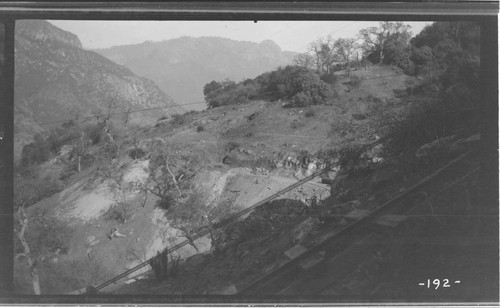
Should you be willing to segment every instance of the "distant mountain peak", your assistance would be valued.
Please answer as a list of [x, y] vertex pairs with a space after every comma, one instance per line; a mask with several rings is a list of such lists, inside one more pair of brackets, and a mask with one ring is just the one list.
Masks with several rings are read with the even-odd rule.
[[58, 41], [70, 46], [78, 48], [82, 48], [81, 42], [77, 36], [71, 33], [56, 27], [50, 23], [46, 21], [42, 20], [22, 20], [16, 22], [16, 34], [21, 34], [29, 37], [36, 40], [45, 41], [51, 40]]
[[258, 44], [262, 47], [270, 49], [274, 49], [280, 52], [282, 51], [279, 45], [275, 42], [271, 40], [265, 40]]
[[239, 81], [249, 78], [253, 78], [265, 72], [270, 71], [280, 66], [285, 66], [293, 63], [294, 53], [282, 51], [279, 45], [271, 40], [265, 40], [259, 43], [250, 41], [240, 41], [219, 37], [194, 37], [185, 36], [156, 43], [145, 43], [123, 46], [116, 46], [106, 49], [95, 50], [100, 54], [115, 62], [123, 65], [139, 76], [143, 76], [156, 82], [162, 90], [171, 95], [177, 103], [184, 104], [204, 101], [203, 90], [204, 85], [214, 80], [223, 80], [227, 78], [235, 81]]

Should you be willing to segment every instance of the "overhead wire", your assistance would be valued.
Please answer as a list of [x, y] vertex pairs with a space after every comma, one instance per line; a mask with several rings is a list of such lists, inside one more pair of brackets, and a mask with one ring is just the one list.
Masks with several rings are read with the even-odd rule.
[[121, 115], [129, 113], [146, 112], [146, 111], [161, 110], [180, 107], [190, 105], [200, 104], [200, 102], [195, 102], [197, 103], [189, 103], [180, 105], [176, 105], [161, 107], [148, 108], [142, 109], [138, 109], [127, 111], [118, 112], [101, 114], [97, 115], [89, 116], [84, 116], [76, 118], [69, 118], [62, 120], [53, 121], [37, 123], [22, 125], [20, 125], [13, 127], [16, 128], [34, 126], [39, 126], [58, 123], [62, 123], [70, 121], [91, 119], [96, 118], [105, 117], [109, 115]]

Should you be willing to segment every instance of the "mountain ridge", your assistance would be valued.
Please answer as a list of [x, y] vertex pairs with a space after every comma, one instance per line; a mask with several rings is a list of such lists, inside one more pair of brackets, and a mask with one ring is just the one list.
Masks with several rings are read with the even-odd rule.
[[[17, 145], [15, 152], [18, 158], [22, 145], [30, 141], [33, 135], [45, 131], [38, 123], [87, 116], [93, 116], [107, 113], [112, 105], [114, 110], [125, 111], [152, 108], [169, 108], [162, 111], [166, 115], [185, 112], [184, 108], [180, 107], [151, 80], [136, 75], [130, 70], [111, 61], [95, 52], [82, 49], [80, 41], [77, 36], [53, 26], [48, 21], [34, 20], [16, 22], [15, 51], [15, 124], [18, 128], [16, 132]], [[162, 115], [156, 111], [131, 114], [131, 123], [152, 122]]]
[[260, 74], [280, 66], [284, 66], [292, 63], [296, 53], [282, 50], [276, 43], [270, 40], [265, 40], [259, 43], [247, 41], [236, 41], [228, 38], [212, 37], [183, 37], [156, 42], [148, 41], [139, 44], [115, 46], [103, 49], [93, 49], [98, 53], [117, 63], [122, 64], [138, 75], [148, 78], [156, 82], [162, 90], [171, 94], [175, 101], [183, 104], [203, 101], [203, 86], [213, 80], [229, 79], [239, 81], [249, 78], [253, 78]]

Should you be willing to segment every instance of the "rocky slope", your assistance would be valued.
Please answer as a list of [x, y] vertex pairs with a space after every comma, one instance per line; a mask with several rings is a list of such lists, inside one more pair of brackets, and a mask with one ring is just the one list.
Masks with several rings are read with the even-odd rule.
[[128, 69], [117, 64], [94, 52], [83, 50], [79, 39], [75, 35], [60, 29], [45, 21], [37, 20], [27, 20], [16, 22], [15, 47], [15, 126], [20, 127], [16, 132], [16, 153], [19, 154], [21, 145], [29, 140], [33, 133], [43, 131], [42, 127], [36, 126], [22, 127], [36, 122], [47, 122], [75, 117], [75, 114], [86, 116], [105, 113], [111, 104], [114, 112], [123, 112], [130, 108], [132, 110], [158, 107], [167, 108], [160, 111], [134, 113], [130, 120], [134, 122], [149, 122], [156, 119], [163, 114], [183, 113], [183, 108], [175, 105], [172, 99], [161, 90], [150, 80], [137, 76]]
[[269, 40], [264, 41], [259, 44], [251, 42], [233, 40], [215, 37], [203, 37], [199, 38], [181, 37], [181, 38], [158, 42], [145, 42], [140, 44], [114, 47], [106, 49], [95, 50], [100, 54], [128, 68], [138, 75], [149, 78], [157, 83], [161, 89], [172, 95], [175, 101], [181, 104], [197, 102], [203, 102], [203, 86], [213, 80], [222, 80], [228, 78], [236, 81], [240, 81], [246, 78], [253, 78], [262, 73], [273, 69], [279, 66], [284, 66], [292, 63], [295, 53], [282, 51], [277, 44]]

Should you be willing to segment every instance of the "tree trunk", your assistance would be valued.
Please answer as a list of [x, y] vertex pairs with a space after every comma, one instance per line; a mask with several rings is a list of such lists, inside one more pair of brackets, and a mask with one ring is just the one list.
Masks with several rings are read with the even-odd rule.
[[31, 275], [34, 293], [36, 296], [41, 294], [40, 288], [39, 277], [37, 271], [35, 262], [32, 260], [29, 246], [24, 236], [24, 234], [28, 226], [28, 219], [25, 212], [23, 207], [20, 205], [18, 212], [18, 218], [21, 225], [21, 230], [15, 232], [20, 242], [23, 247], [24, 252], [23, 256], [26, 257], [27, 263], [30, 270], [30, 275]]
[[169, 166], [168, 159], [168, 157], [166, 163], [166, 168], [170, 175], [171, 175], [172, 179], [172, 180], [178, 191], [180, 197], [183, 198], [180, 188], [177, 181], [176, 182], [175, 176], [171, 170]]
[[190, 234], [187, 230], [186, 228], [182, 227], [176, 227], [185, 233], [184, 234], [184, 235], [189, 242], [191, 246], [195, 249], [198, 254], [199, 252], [199, 250]]

